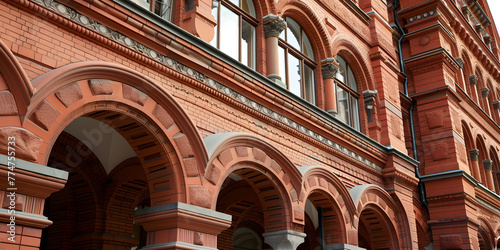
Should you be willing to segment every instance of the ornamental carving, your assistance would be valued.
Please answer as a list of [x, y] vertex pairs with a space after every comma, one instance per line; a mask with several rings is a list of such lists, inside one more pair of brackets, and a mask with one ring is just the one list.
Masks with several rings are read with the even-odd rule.
[[495, 110], [499, 110], [500, 108], [500, 101], [498, 100], [496, 100], [492, 102], [493, 106], [493, 107]]
[[478, 76], [473, 74], [469, 76], [469, 81], [470, 85], [476, 85], [478, 81]]
[[322, 75], [323, 79], [333, 79], [337, 73], [339, 69], [338, 64], [333, 58], [328, 58], [321, 61], [322, 65], [321, 67]]
[[267, 38], [271, 36], [278, 37], [281, 33], [287, 26], [286, 22], [280, 17], [277, 15], [271, 14], [269, 14], [263, 17], [263, 26], [265, 37]]
[[479, 150], [477, 149], [471, 149], [473, 150], [469, 150], [469, 152], [471, 160], [476, 160], [477, 162], [479, 154]]
[[489, 93], [489, 89], [487, 88], [483, 88], [479, 91], [481, 92], [481, 96], [484, 98], [488, 97]]
[[492, 170], [492, 160], [488, 159], [487, 160], [483, 160], [483, 165], [485, 170]]
[[362, 92], [365, 104], [365, 108], [369, 110], [372, 110], [374, 106], [375, 99], [378, 92], [376, 91], [378, 90], [366, 90]]
[[463, 59], [459, 57], [455, 58], [455, 60], [461, 69], [463, 69], [464, 63]]

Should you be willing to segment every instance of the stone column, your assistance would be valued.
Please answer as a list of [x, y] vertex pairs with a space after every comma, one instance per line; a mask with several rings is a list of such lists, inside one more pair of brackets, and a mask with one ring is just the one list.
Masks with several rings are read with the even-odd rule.
[[494, 183], [492, 169], [492, 160], [488, 159], [483, 161], [483, 166], [485, 171], [486, 183], [487, 188], [491, 190], [491, 191], [495, 191], [494, 187]]
[[287, 27], [286, 22], [282, 18], [277, 15], [269, 14], [263, 17], [263, 24], [264, 32], [266, 40], [266, 58], [267, 72], [268, 78], [277, 83], [282, 84], [279, 69], [279, 48], [278, 41], [280, 33]]
[[278, 231], [263, 233], [264, 241], [274, 249], [272, 250], [295, 250], [300, 244], [304, 242], [304, 238], [305, 238], [307, 234], [291, 230], [282, 230]]
[[336, 62], [334, 58], [327, 58], [321, 61], [322, 67], [321, 65], [322, 75], [323, 79], [325, 88], [325, 111], [334, 116], [337, 114], [336, 99], [336, 90], [334, 80], [334, 78], [338, 71], [339, 67], [338, 63]]
[[168, 204], [137, 210], [134, 219], [136, 223], [142, 225], [148, 233], [148, 244], [147, 248], [156, 249], [217, 249], [217, 235], [231, 226], [231, 215], [229, 215], [205, 208], [179, 202]]
[[476, 149], [469, 150], [469, 151], [472, 167], [472, 172], [473, 176], [477, 181], [482, 182], [479, 167], [478, 158], [479, 154], [479, 150], [477, 149]]

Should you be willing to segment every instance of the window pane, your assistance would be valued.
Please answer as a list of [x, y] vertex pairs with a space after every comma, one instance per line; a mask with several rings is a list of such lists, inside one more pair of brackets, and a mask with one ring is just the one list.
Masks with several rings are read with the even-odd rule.
[[229, 0], [229, 1], [239, 7], [240, 7], [240, 5], [239, 0]]
[[215, 30], [214, 37], [210, 43], [212, 46], [217, 47], [218, 36], [218, 32], [217, 32], [219, 24], [218, 19], [218, 12], [219, 8], [217, 3], [213, 8], [212, 10], [212, 14], [214, 17], [217, 24], [217, 26], [213, 29]]
[[242, 23], [242, 28], [241, 49], [241, 62], [249, 67], [254, 68], [255, 68], [254, 61], [254, 57], [255, 51], [254, 46], [255, 48], [255, 27], [243, 20]]
[[281, 47], [280, 46], [278, 51], [279, 55], [279, 76], [281, 77], [282, 81], [282, 82], [286, 84], [287, 80], [286, 73], [286, 65], [285, 50]]
[[301, 48], [302, 53], [311, 59], [314, 60], [314, 56], [312, 47], [308, 38], [304, 31], [302, 33], [302, 40], [303, 38], [302, 46], [302, 50]]
[[288, 44], [300, 51], [300, 42], [299, 44], [300, 38], [300, 27], [294, 20], [290, 18], [286, 18], [287, 26], [287, 28], [286, 32], [287, 32], [286, 36], [286, 40]]
[[289, 86], [289, 90], [296, 95], [302, 97], [301, 84], [301, 76], [300, 61], [294, 56], [290, 54], [288, 54], [288, 74]]
[[346, 74], [346, 63], [344, 59], [342, 57], [338, 56], [337, 55], [337, 60], [339, 64], [339, 70], [336, 78], [342, 82], [344, 82], [345, 84]]
[[241, 8], [246, 12], [252, 16], [252, 17], [256, 17], [254, 6], [252, 0], [242, 0]]
[[338, 86], [337, 87], [337, 118], [341, 120], [343, 122], [347, 124], [349, 124], [349, 106], [348, 93], [342, 88]]
[[314, 70], [307, 66], [304, 66], [304, 99], [314, 104], [315, 104], [315, 95], [314, 74]]
[[351, 101], [350, 108], [351, 118], [350, 116], [351, 124], [350, 124], [354, 129], [359, 130], [360, 130], [359, 112], [358, 99], [357, 99], [352, 96], [350, 96]]
[[149, 10], [149, 7], [150, 5], [148, 0], [132, 0], [132, 2], [133, 2], [148, 10]]
[[155, 0], [155, 8], [154, 12], [158, 15], [166, 20], [170, 21], [171, 11], [171, 0]]
[[348, 82], [349, 80], [348, 84], [351, 89], [357, 92], [358, 90], [356, 81], [353, 73], [350, 67], [348, 67]]
[[239, 42], [240, 38], [239, 25], [239, 16], [234, 13], [228, 9], [224, 6], [220, 6], [221, 10], [220, 21], [218, 25], [220, 25], [220, 50], [237, 60], [239, 60], [238, 51]]

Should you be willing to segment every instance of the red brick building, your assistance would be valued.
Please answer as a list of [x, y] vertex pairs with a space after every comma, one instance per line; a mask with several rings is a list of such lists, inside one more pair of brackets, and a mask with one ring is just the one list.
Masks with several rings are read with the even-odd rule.
[[0, 0], [0, 219], [0, 249], [433, 249], [496, 249], [500, 243], [500, 52], [498, 46], [500, 40], [486, 0], [183, 0]]

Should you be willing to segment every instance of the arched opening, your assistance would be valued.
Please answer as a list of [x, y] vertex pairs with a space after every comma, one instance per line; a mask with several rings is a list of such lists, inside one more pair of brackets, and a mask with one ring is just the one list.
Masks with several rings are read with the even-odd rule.
[[269, 177], [259, 170], [255, 168], [246, 168], [245, 164], [240, 163], [244, 167], [237, 170], [228, 175], [221, 186], [218, 196], [216, 210], [220, 212], [232, 215], [233, 220], [230, 228], [218, 235], [217, 249], [272, 249], [264, 241], [262, 234], [267, 230], [272, 230], [273, 224], [282, 219], [278, 214], [284, 209], [282, 200], [274, 184]]
[[43, 231], [41, 249], [65, 249], [82, 248], [97, 249], [140, 248], [146, 245], [146, 232], [138, 225], [134, 223], [134, 213], [135, 209], [151, 205], [150, 192], [162, 192], [165, 199], [176, 196], [176, 178], [168, 178], [161, 184], [149, 185], [150, 181], [155, 178], [155, 173], [161, 172], [173, 174], [172, 162], [165, 150], [174, 148], [166, 141], [160, 141], [152, 131], [154, 126], [148, 122], [148, 127], [136, 118], [118, 111], [100, 110], [85, 114], [71, 122], [59, 135], [52, 148], [47, 165], [70, 172], [68, 182], [64, 189], [51, 195], [45, 205], [45, 215], [55, 223]]
[[479, 249], [482, 250], [494, 249], [489, 239], [487, 231], [480, 227], [478, 230], [478, 241]]
[[305, 206], [305, 223], [304, 232], [306, 235], [304, 242], [296, 249], [303, 250], [311, 250], [318, 249], [323, 243], [326, 248], [326, 246], [345, 243], [345, 226], [342, 217], [342, 213], [337, 204], [334, 203], [328, 195], [321, 191], [313, 191], [307, 198]]
[[383, 249], [398, 249], [399, 247], [396, 234], [395, 229], [390, 222], [391, 221], [386, 214], [377, 207], [373, 205], [367, 205], [360, 214], [358, 230], [358, 238], [359, 246], [368, 250]]

